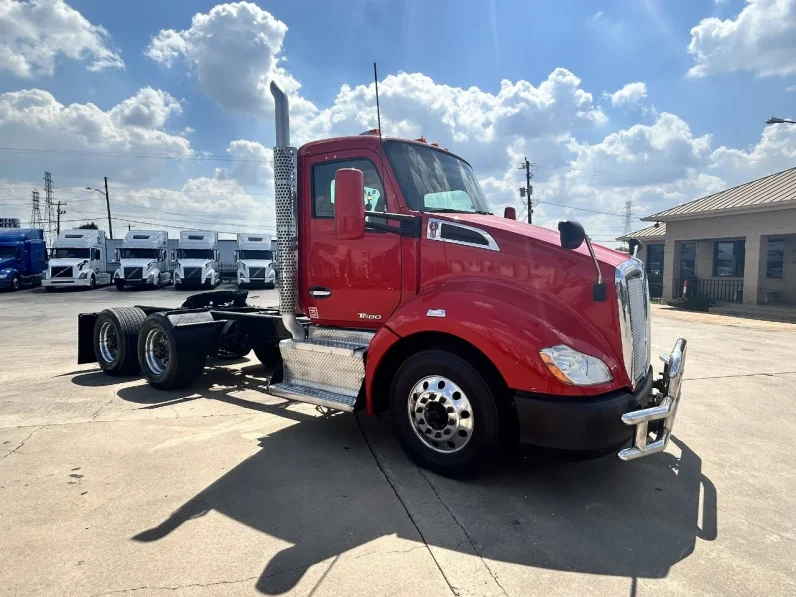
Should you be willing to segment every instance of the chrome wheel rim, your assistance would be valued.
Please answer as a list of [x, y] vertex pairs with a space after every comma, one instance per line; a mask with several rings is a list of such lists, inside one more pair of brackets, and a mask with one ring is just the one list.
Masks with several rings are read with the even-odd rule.
[[15, 277], [12, 280], [12, 287], [14, 290], [18, 290], [19, 288], [19, 279]]
[[115, 325], [109, 321], [105, 321], [101, 327], [99, 337], [99, 348], [102, 359], [109, 364], [114, 361], [118, 354], [118, 334]]
[[469, 442], [472, 436], [474, 425], [474, 415], [471, 404], [464, 391], [448, 378], [440, 376], [429, 376], [421, 379], [413, 386], [408, 397], [408, 414], [411, 426], [418, 437], [427, 447], [436, 452], [450, 454], [462, 450]]
[[154, 328], [148, 332], [145, 343], [145, 356], [148, 369], [155, 375], [160, 375], [164, 373], [168, 365], [170, 352], [170, 348], [168, 340], [165, 334], [160, 329]]

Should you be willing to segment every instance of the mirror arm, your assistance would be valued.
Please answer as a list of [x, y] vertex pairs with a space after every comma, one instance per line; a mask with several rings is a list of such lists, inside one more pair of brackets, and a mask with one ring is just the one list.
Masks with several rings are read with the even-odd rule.
[[598, 261], [597, 261], [595, 253], [593, 249], [590, 237], [585, 235], [585, 240], [590, 255], [597, 271], [597, 284], [602, 284], [602, 276]]

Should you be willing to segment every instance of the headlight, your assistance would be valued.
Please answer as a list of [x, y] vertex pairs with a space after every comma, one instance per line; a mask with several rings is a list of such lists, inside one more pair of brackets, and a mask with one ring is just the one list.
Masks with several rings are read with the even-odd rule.
[[175, 281], [180, 280], [181, 277], [178, 271], [175, 270], [174, 274], [175, 280]]
[[79, 274], [78, 278], [80, 279], [84, 279], [87, 277], [88, 273], [87, 271], [81, 271]]
[[4, 270], [0, 270], [0, 278], [4, 278], [10, 275], [12, 271], [11, 269], [2, 269]]
[[612, 376], [605, 363], [598, 358], [579, 352], [566, 345], [557, 345], [540, 351], [540, 355], [543, 361], [557, 379], [567, 384], [583, 386], [605, 383], [612, 380]]
[[120, 270], [116, 270], [114, 274], [114, 278], [119, 278], [120, 276]]

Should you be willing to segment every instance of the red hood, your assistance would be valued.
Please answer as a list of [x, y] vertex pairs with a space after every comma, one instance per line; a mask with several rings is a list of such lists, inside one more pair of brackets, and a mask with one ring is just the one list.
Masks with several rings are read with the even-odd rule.
[[[525, 222], [504, 218], [492, 215], [468, 214], [433, 214], [434, 217], [460, 222], [486, 229], [497, 239], [507, 234], [517, 235], [553, 245], [560, 248], [560, 237], [557, 231], [529, 224]], [[614, 267], [630, 258], [627, 254], [593, 243], [595, 254], [599, 262]], [[589, 252], [584, 242], [579, 249], [571, 251], [589, 257]]]

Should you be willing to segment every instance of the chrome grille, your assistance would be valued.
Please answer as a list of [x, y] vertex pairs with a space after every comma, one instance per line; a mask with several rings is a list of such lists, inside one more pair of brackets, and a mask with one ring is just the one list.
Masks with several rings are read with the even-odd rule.
[[250, 268], [250, 279], [254, 280], [256, 279], [261, 280], [265, 280], [265, 272], [264, 268]]
[[201, 279], [202, 268], [198, 267], [183, 267], [184, 275], [185, 280], [189, 278], [197, 279]]
[[128, 280], [142, 279], [142, 267], [134, 267], [132, 268], [124, 268], [124, 278]]
[[643, 263], [634, 258], [622, 263], [617, 266], [615, 281], [619, 314], [620, 333], [622, 342], [623, 358], [625, 369], [635, 389], [647, 374], [650, 364], [650, 340], [651, 334], [648, 284]]
[[646, 276], [628, 279], [628, 293], [630, 308], [631, 329], [633, 339], [632, 368], [634, 380], [637, 384], [642, 381], [649, 368], [650, 362], [650, 349], [649, 342], [650, 338], [649, 305], [646, 280]]

